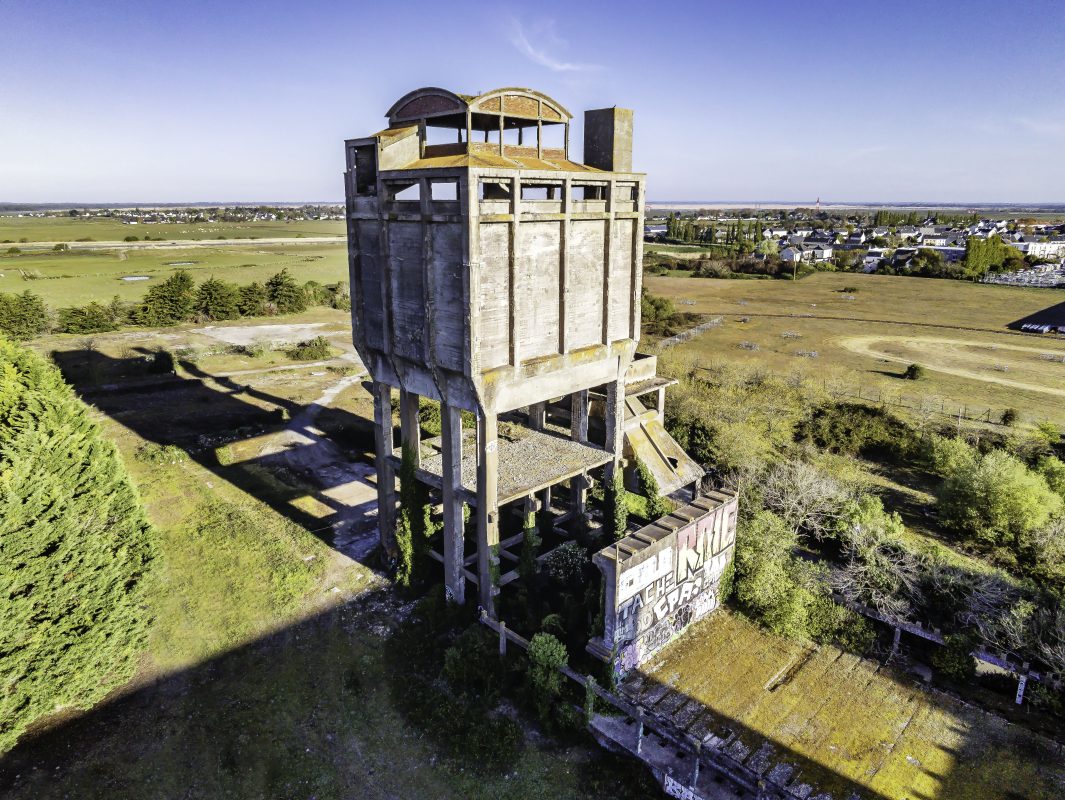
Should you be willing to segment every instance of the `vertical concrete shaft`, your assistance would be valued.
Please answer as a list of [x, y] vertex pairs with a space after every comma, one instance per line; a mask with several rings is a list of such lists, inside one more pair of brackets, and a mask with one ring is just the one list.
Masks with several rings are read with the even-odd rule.
[[378, 499], [378, 521], [380, 541], [383, 549], [390, 558], [396, 555], [395, 535], [395, 478], [391, 458], [393, 454], [393, 437], [391, 387], [384, 383], [374, 382], [373, 389], [375, 424], [375, 456]]
[[546, 420], [546, 404], [542, 402], [529, 405], [528, 410], [530, 427], [534, 430], [538, 431], [543, 430]]
[[495, 616], [494, 602], [495, 584], [498, 578], [498, 547], [499, 541], [498, 518], [498, 420], [495, 412], [480, 412], [478, 416], [478, 435], [477, 440], [478, 452], [477, 523], [478, 546], [477, 555], [480, 604], [491, 617]]
[[[589, 405], [589, 391], [585, 389], [575, 392], [571, 396], [571, 438], [575, 441], [582, 443], [588, 443]], [[586, 472], [574, 478], [572, 484], [574, 513], [580, 516], [584, 516], [586, 512], [588, 482]]]
[[419, 395], [400, 388], [400, 413], [401, 435], [404, 446], [411, 445], [413, 448], [415, 467], [421, 467], [420, 438]]
[[612, 480], [619, 466], [622, 457], [625, 390], [624, 377], [607, 385], [607, 394], [605, 408], [605, 419], [606, 433], [605, 448], [613, 454], [613, 460], [605, 466], [605, 476], [608, 480]]
[[464, 528], [461, 487], [462, 438], [461, 417], [459, 408], [441, 402], [442, 451], [442, 475], [444, 530], [444, 557], [445, 591], [448, 599], [461, 605], [465, 602], [464, 553]]

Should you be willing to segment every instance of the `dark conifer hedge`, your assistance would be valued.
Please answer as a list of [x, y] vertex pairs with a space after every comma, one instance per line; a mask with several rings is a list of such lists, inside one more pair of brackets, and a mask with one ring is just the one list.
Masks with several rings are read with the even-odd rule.
[[0, 338], [0, 633], [0, 752], [7, 751], [32, 721], [65, 707], [87, 708], [131, 676], [145, 641], [150, 618], [145, 595], [145, 581], [155, 550], [154, 538], [137, 495], [113, 444], [104, 437], [85, 406], [62, 379], [58, 370], [38, 355]]

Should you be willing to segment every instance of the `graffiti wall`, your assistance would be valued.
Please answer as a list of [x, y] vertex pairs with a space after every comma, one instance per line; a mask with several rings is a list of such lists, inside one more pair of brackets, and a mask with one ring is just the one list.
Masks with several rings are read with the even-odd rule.
[[722, 492], [713, 492], [628, 536], [597, 554], [594, 560], [604, 575], [606, 600], [603, 649], [610, 652], [618, 678], [643, 663], [693, 622], [718, 607], [720, 580], [734, 552], [737, 507], [735, 495]]

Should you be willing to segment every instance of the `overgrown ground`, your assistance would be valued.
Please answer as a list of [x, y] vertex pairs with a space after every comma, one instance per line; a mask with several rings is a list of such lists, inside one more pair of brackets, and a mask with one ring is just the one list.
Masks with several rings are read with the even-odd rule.
[[[723, 317], [721, 325], [672, 349], [708, 369], [727, 362], [758, 365], [782, 374], [797, 372], [821, 378], [830, 389], [867, 399], [884, 399], [904, 416], [933, 416], [943, 421], [961, 412], [973, 421], [997, 422], [1002, 410], [1015, 407], [1028, 424], [1048, 420], [1065, 426], [1065, 340], [1010, 333], [1007, 324], [1065, 300], [1065, 294], [1056, 291], [975, 284], [958, 281], [842, 273], [819, 273], [800, 280], [728, 280], [647, 276], [644, 283], [650, 292], [673, 299], [679, 309]], [[902, 379], [902, 372], [913, 361], [926, 366], [925, 376], [916, 382]]]
[[768, 634], [743, 617], [723, 609], [694, 626], [644, 669], [653, 683], [666, 684], [710, 709], [725, 728], [730, 726], [755, 749], [765, 739], [777, 745], [777, 759], [798, 766], [805, 781], [842, 798], [856, 785], [885, 798], [949, 798], [953, 800], [983, 800], [987, 798], [1058, 798], [1065, 794], [1065, 762], [1058, 744], [942, 694], [919, 687], [911, 677], [831, 647], [792, 641]]
[[[255, 341], [283, 336], [277, 328], [204, 332], [193, 326], [160, 331], [122, 332], [91, 337], [53, 336], [34, 345], [55, 355], [120, 447], [162, 541], [150, 599], [156, 622], [138, 676], [131, 684], [88, 713], [62, 713], [39, 727], [0, 761], [0, 795], [13, 798], [339, 798], [366, 797], [577, 798], [625, 796], [631, 764], [617, 764], [588, 742], [560, 744], [533, 732], [515, 762], [493, 768], [448, 760], [438, 733], [400, 713], [396, 699], [408, 688], [386, 654], [391, 635], [409, 611], [363, 547], [345, 548], [332, 539], [332, 488], [313, 484], [289, 453], [316, 446], [283, 438], [293, 425], [328, 432], [355, 463], [364, 460], [371, 403], [358, 378], [343, 314], [320, 309], [284, 319], [297, 339], [307, 324], [330, 337], [336, 356], [323, 363], [299, 365], [277, 350], [251, 355], [226, 348], [224, 339]], [[177, 375], [151, 371], [159, 347], [177, 355]], [[307, 408], [324, 397], [330, 400], [305, 426]]]
[[344, 221], [336, 220], [262, 221], [199, 223], [170, 223], [129, 225], [113, 219], [72, 217], [20, 217], [10, 214], [0, 214], [0, 242], [10, 241], [17, 244], [19, 240], [55, 242], [70, 242], [88, 238], [97, 241], [121, 241], [127, 236], [197, 240], [221, 238], [272, 238], [283, 237], [345, 235]]

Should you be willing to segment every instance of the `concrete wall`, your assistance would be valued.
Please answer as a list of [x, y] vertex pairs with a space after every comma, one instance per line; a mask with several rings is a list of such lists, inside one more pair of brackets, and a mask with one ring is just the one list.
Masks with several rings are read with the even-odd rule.
[[605, 590], [605, 622], [600, 651], [611, 655], [616, 676], [620, 678], [646, 661], [692, 623], [718, 607], [720, 580], [733, 555], [736, 530], [737, 502], [735, 495], [715, 491], [708, 497], [701, 498], [597, 553], [593, 560], [603, 573]]

